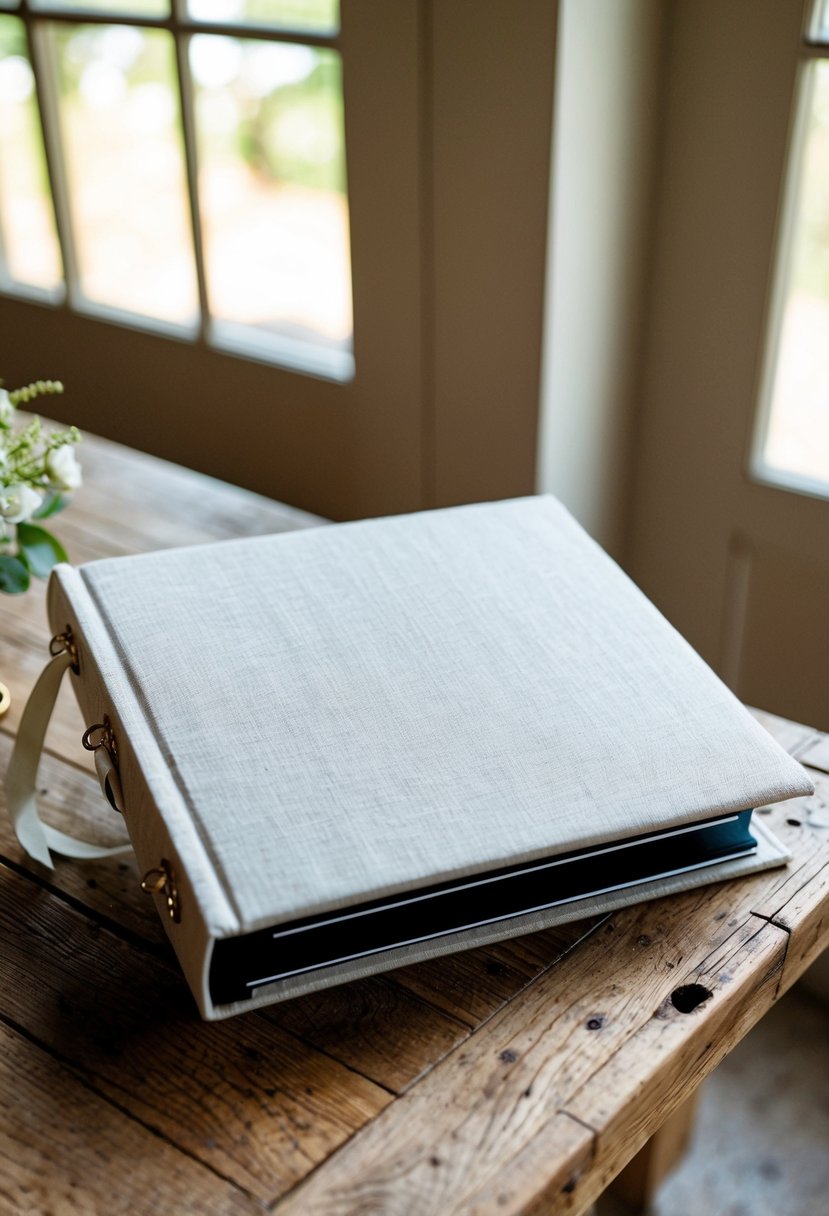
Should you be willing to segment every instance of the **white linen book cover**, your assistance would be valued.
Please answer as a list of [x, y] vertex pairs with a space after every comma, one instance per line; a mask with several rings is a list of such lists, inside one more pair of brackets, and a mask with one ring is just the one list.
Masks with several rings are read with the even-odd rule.
[[[544, 496], [320, 528], [56, 568], [49, 587], [49, 618], [56, 633], [72, 630], [80, 667], [72, 678], [87, 723], [112, 722], [127, 827], [141, 870], [172, 878], [155, 898], [203, 1017], [222, 1017], [329, 984], [785, 861], [785, 851], [749, 809], [811, 791], [811, 783], [625, 575], [552, 497]], [[167, 914], [174, 881], [176, 920]]]

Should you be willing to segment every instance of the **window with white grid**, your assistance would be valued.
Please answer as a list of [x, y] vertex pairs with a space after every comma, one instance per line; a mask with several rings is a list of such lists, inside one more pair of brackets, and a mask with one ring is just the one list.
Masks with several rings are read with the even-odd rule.
[[0, 291], [233, 351], [345, 381], [353, 374], [350, 251], [338, 0], [0, 0]]
[[829, 0], [820, 0], [812, 5], [802, 43], [771, 295], [752, 464], [753, 474], [763, 482], [822, 497], [829, 497]]

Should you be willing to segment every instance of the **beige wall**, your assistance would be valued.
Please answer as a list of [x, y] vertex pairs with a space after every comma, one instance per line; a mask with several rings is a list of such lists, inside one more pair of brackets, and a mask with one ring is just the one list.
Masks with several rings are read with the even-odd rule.
[[431, 227], [424, 255], [427, 276], [424, 306], [425, 379], [432, 392], [426, 400], [427, 465], [431, 460], [432, 482], [426, 505], [444, 505], [530, 494], [534, 487], [542, 334], [553, 96], [556, 67], [558, 0], [432, 0], [429, 154], [426, 159]]
[[538, 489], [556, 493], [590, 532], [617, 556], [624, 555], [632, 418], [636, 396], [650, 232], [650, 210], [655, 138], [658, 127], [663, 0], [563, 0], [559, 33], [544, 352], [538, 473]]

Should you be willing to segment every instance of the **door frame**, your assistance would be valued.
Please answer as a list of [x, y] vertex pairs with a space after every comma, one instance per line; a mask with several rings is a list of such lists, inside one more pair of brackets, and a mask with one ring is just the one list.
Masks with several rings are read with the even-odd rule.
[[802, 0], [677, 0], [668, 14], [664, 114], [646, 346], [637, 433], [631, 540], [627, 564], [633, 576], [683, 634], [744, 700], [817, 726], [829, 727], [825, 662], [811, 630], [822, 612], [817, 599], [810, 624], [799, 592], [807, 587], [825, 604], [829, 579], [825, 542], [829, 536], [829, 503], [762, 481], [751, 471], [750, 455], [756, 429], [778, 232], [803, 28]]

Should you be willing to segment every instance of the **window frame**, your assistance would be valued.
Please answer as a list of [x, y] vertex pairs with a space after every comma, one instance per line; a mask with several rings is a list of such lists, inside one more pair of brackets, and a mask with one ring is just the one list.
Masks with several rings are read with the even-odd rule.
[[0, 294], [0, 331], [8, 335], [0, 373], [13, 383], [39, 377], [62, 378], [68, 390], [54, 405], [79, 427], [335, 519], [350, 519], [534, 493], [559, 0], [452, 0], [343, 0], [341, 20], [356, 374], [343, 383], [217, 349], [102, 321], [73, 311]]
[[[252, 22], [203, 20], [189, 15], [187, 0], [170, 0], [168, 17], [84, 8], [83, 4], [57, 7], [46, 0], [18, 0], [17, 5], [0, 11], [22, 21], [35, 85], [35, 93], [57, 237], [63, 268], [63, 283], [50, 289], [17, 282], [6, 271], [4, 261], [0, 258], [0, 293], [58, 307], [99, 320], [190, 343], [340, 383], [353, 380], [355, 368], [353, 350], [341, 350], [279, 334], [260, 334], [253, 328], [211, 315], [199, 191], [195, 95], [188, 53], [190, 38], [202, 34], [240, 39], [304, 45], [334, 51], [343, 60], [341, 27], [327, 31]], [[186, 199], [199, 314], [192, 324], [172, 322], [91, 300], [84, 294], [76, 249], [63, 142], [61, 138], [56, 64], [52, 60], [48, 25], [122, 26], [167, 32], [172, 39], [176, 71], [176, 93], [180, 123], [180, 142], [187, 195]], [[4, 242], [0, 227], [0, 253]]]
[[747, 473], [750, 481], [760, 485], [818, 499], [829, 499], [829, 473], [825, 480], [783, 469], [767, 462], [765, 452], [771, 417], [784, 320], [793, 263], [793, 246], [804, 180], [804, 162], [812, 109], [815, 62], [829, 62], [829, 23], [820, 35], [820, 9], [829, 9], [823, 0], [810, 0], [805, 6], [778, 210], [759, 369], [747, 461]]

